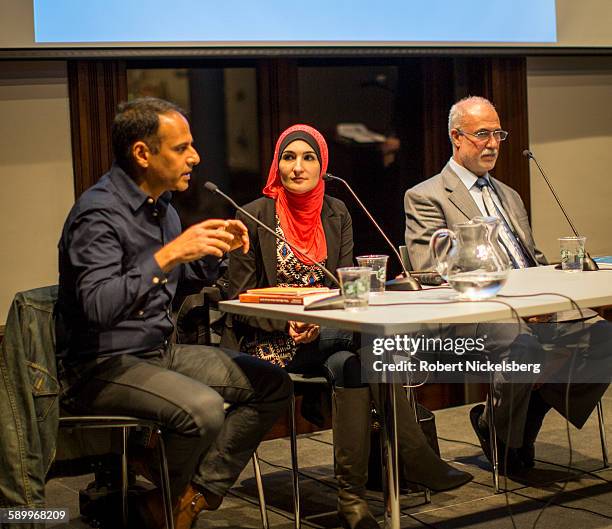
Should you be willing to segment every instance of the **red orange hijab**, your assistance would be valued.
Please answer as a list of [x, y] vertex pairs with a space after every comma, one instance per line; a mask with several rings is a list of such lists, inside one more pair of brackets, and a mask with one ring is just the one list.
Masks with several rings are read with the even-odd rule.
[[[310, 264], [314, 261], [321, 262], [327, 258], [327, 245], [322, 223], [321, 216], [325, 186], [322, 176], [327, 171], [328, 161], [328, 149], [324, 137], [315, 129], [307, 125], [297, 124], [285, 130], [277, 140], [273, 159], [269, 172], [268, 178], [263, 194], [274, 199], [276, 203], [276, 211], [285, 236], [290, 243], [304, 252], [306, 257], [295, 251], [295, 256], [303, 263]], [[279, 161], [283, 151], [290, 143], [299, 139], [305, 141], [319, 154], [320, 172], [320, 177], [316, 187], [307, 193], [298, 194], [287, 191], [282, 184], [279, 169]]]

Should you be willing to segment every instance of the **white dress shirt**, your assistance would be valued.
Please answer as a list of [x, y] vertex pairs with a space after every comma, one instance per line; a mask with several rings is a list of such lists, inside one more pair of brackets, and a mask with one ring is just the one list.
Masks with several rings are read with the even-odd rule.
[[[450, 166], [460, 179], [470, 193], [476, 204], [483, 216], [487, 216], [488, 214], [485, 207], [482, 195], [482, 191], [476, 184], [478, 177], [464, 167], [460, 165], [452, 158], [449, 161]], [[497, 194], [494, 187], [490, 185], [492, 198], [496, 205], [502, 213], [508, 225], [514, 229], [514, 227]], [[490, 173], [486, 173], [483, 177], [491, 184]]]

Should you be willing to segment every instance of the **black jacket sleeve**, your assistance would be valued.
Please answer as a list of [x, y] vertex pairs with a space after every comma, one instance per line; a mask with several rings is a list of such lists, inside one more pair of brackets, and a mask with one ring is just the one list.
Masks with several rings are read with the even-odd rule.
[[[235, 216], [247, 226], [250, 242], [250, 250], [245, 255], [240, 249], [231, 253], [229, 257], [229, 267], [228, 272], [229, 280], [228, 295], [229, 299], [237, 299], [239, 295], [249, 289], [267, 287], [272, 285], [267, 284], [265, 273], [263, 269], [263, 258], [258, 238], [257, 225], [240, 212]], [[287, 330], [287, 321], [237, 315], [232, 315], [231, 321], [225, 322], [230, 325], [237, 323], [260, 329], [267, 332]], [[258, 211], [250, 212], [259, 218]]]

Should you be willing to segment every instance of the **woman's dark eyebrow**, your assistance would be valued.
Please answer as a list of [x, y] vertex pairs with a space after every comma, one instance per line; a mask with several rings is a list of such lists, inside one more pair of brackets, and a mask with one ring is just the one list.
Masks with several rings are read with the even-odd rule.
[[[308, 154], [312, 154], [316, 156], [316, 155], [315, 151], [311, 150], [307, 150], [309, 151], [304, 151], [300, 153], [303, 155]], [[289, 154], [296, 155], [296, 152], [291, 150], [286, 150], [284, 151], [283, 151], [282, 155]]]

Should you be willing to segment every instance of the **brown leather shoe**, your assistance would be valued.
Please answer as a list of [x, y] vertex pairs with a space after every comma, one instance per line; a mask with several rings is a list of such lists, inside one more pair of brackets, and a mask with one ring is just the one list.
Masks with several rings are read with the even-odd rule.
[[175, 529], [190, 529], [194, 523], [199, 513], [203, 510], [214, 510], [218, 509], [224, 498], [203, 489], [199, 489], [189, 484], [180, 498], [175, 509]]

